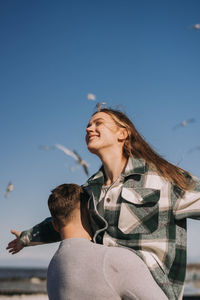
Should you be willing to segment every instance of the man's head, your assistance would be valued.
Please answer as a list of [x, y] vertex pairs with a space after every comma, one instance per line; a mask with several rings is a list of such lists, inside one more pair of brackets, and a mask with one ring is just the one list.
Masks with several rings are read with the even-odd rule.
[[56, 226], [58, 230], [65, 226], [71, 221], [76, 218], [77, 214], [80, 214], [80, 202], [86, 200], [86, 196], [81, 186], [74, 184], [62, 184], [55, 188], [51, 193], [48, 200], [48, 206], [52, 216], [53, 222]]

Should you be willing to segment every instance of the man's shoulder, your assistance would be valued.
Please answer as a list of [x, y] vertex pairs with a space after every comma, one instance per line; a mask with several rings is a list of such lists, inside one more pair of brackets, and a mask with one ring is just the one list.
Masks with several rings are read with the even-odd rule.
[[124, 270], [125, 271], [134, 266], [135, 261], [137, 261], [142, 264], [144, 264], [144, 263], [140, 257], [138, 256], [137, 252], [131, 249], [123, 247], [108, 247], [107, 251], [105, 253], [105, 263], [110, 262], [108, 263], [112, 266], [113, 265], [119, 268], [120, 271]]
[[65, 254], [75, 255], [79, 254], [79, 256], [82, 255], [84, 255], [84, 251], [98, 251], [98, 248], [101, 252], [104, 248], [105, 246], [107, 249], [107, 246], [102, 245], [94, 243], [86, 238], [70, 238], [68, 239], [62, 240], [56, 253], [56, 255], [67, 255]]

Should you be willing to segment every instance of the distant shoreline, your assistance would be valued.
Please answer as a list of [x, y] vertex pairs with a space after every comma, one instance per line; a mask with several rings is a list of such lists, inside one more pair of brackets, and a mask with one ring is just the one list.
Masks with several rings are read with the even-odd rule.
[[183, 300], [196, 300], [194, 299], [199, 300], [200, 299], [200, 295], [195, 295], [191, 296], [183, 296]]
[[47, 295], [47, 292], [45, 291], [38, 292], [36, 291], [25, 291], [14, 290], [10, 291], [0, 291], [0, 297], [3, 296], [14, 296], [29, 295], [37, 296], [38, 295]]
[[24, 294], [20, 295], [14, 295], [10, 296], [4, 295], [0, 295], [0, 300], [48, 300], [48, 296], [46, 295], [41, 294], [33, 295], [27, 295]]
[[189, 270], [195, 269], [196, 270], [200, 270], [200, 263], [191, 263], [187, 264], [187, 265], [186, 269]]

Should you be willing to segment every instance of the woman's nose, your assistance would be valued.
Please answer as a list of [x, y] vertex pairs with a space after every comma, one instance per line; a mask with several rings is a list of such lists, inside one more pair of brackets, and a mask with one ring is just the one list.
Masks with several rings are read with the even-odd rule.
[[94, 129], [92, 125], [88, 126], [86, 129], [86, 133], [89, 133], [93, 131]]

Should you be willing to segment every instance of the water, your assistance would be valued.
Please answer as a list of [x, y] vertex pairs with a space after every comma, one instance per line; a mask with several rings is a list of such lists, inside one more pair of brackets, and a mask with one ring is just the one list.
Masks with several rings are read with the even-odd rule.
[[23, 294], [21, 295], [11, 295], [13, 296], [5, 295], [0, 295], [0, 300], [48, 300], [48, 296], [44, 294], [39, 294], [29, 295]]
[[35, 294], [46, 294], [46, 279], [47, 269], [43, 268], [38, 269], [34, 268], [0, 268], [0, 295], [20, 295], [24, 294], [28, 295]]

